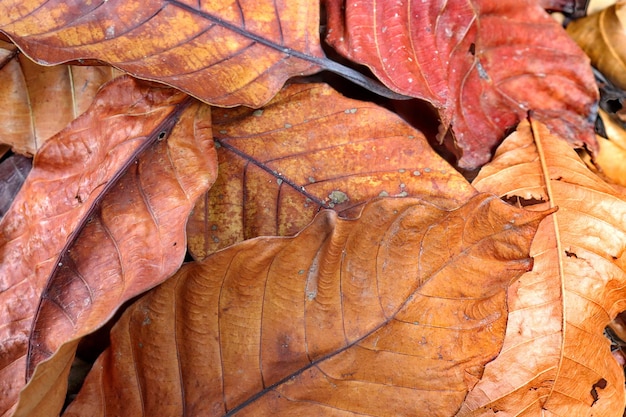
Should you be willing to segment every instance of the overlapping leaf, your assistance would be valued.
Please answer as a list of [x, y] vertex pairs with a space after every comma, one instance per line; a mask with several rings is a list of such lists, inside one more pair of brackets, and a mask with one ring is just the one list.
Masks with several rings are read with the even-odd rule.
[[546, 127], [536, 122], [524, 123], [499, 148], [492, 162], [484, 167], [473, 183], [479, 190], [493, 192], [533, 209], [558, 206], [556, 214], [545, 219], [539, 227], [530, 251], [534, 259], [533, 271], [525, 274], [510, 287], [508, 297], [509, 315], [504, 345], [498, 358], [487, 365], [482, 379], [468, 395], [458, 416], [514, 415], [527, 416], [576, 416], [621, 417], [624, 410], [624, 373], [611, 354], [608, 340], [603, 335], [603, 328], [626, 306], [626, 199], [610, 186], [591, 173], [564, 141], [550, 134]]
[[506, 321], [505, 292], [510, 279], [529, 269], [533, 263], [526, 255], [529, 242], [543, 214], [517, 209], [488, 194], [479, 194], [460, 207], [455, 200], [431, 202], [429, 198], [381, 199], [366, 205], [360, 220], [340, 220], [334, 211], [323, 211], [312, 225], [293, 238], [256, 238], [230, 247], [207, 258], [204, 262], [187, 265], [174, 277], [145, 296], [126, 311], [111, 334], [111, 348], [98, 359], [80, 394], [64, 415], [69, 416], [133, 415], [137, 416], [224, 415], [319, 415], [367, 416], [380, 415], [449, 416], [457, 410], [466, 393], [481, 377], [483, 365], [498, 353]]
[[10, 144], [15, 152], [31, 155], [49, 138], [60, 131], [87, 109], [101, 85], [115, 77], [119, 72], [110, 67], [94, 66], [71, 66], [67, 65], [51, 67], [46, 67], [36, 64], [18, 52], [14, 45], [0, 40], [0, 118], [4, 121], [0, 126], [0, 143]]
[[460, 165], [471, 168], [480, 166], [489, 159], [491, 152], [507, 131], [531, 110], [535, 116], [575, 145], [586, 143], [592, 150], [596, 147], [590, 117], [598, 95], [587, 58], [556, 22], [549, 17], [534, 0], [474, 0], [429, 1], [413, 0], [391, 2], [372, 0], [347, 1], [326, 0], [329, 16], [327, 40], [348, 58], [367, 65], [387, 86], [400, 93], [429, 100], [441, 111], [443, 128], [451, 128], [461, 155]]
[[626, 89], [626, 2], [622, 0], [598, 12], [584, 18], [573, 21], [567, 27], [567, 32], [581, 47], [591, 59], [592, 64], [596, 67], [619, 88]]
[[220, 172], [216, 183], [198, 203], [188, 224], [190, 250], [197, 259], [236, 242], [262, 235], [293, 235], [309, 223], [321, 208], [333, 208], [343, 217], [357, 217], [364, 203], [377, 196], [405, 196], [431, 194], [433, 199], [449, 199], [462, 202], [476, 192], [463, 177], [432, 151], [422, 134], [409, 126], [397, 116], [372, 103], [348, 99], [323, 84], [298, 84], [287, 87], [265, 107], [257, 111], [246, 108], [213, 110], [213, 131], [219, 147]]
[[[47, 143], [36, 155], [34, 168], [7, 214], [0, 223], [0, 301], [4, 307], [0, 316], [0, 415], [11, 415], [18, 395], [34, 365], [67, 340], [93, 328], [108, 318], [124, 299], [155, 285], [177, 269], [184, 255], [184, 222], [194, 198], [208, 187], [207, 170], [214, 173], [215, 169], [206, 159], [211, 159], [210, 123], [206, 123], [202, 130], [191, 122], [173, 128], [190, 97], [174, 90], [139, 86], [127, 77], [109, 85], [98, 96], [90, 110]], [[188, 139], [177, 138], [178, 148], [167, 149], [165, 143], [149, 153], [149, 160], [132, 164], [137, 155], [154, 141], [165, 137], [173, 129]], [[47, 404], [47, 410], [61, 409], [63, 397]], [[153, 191], [154, 185], [169, 186], [170, 195]], [[35, 397], [41, 393], [23, 396], [26, 406], [33, 406]], [[113, 190], [112, 188], [129, 163], [133, 167]], [[146, 246], [160, 253], [149, 259], [145, 258]], [[79, 232], [85, 224], [92, 231], [79, 236]], [[32, 345], [28, 362], [26, 357], [29, 338]], [[43, 388], [58, 390], [63, 383]], [[198, 131], [198, 137], [189, 134], [189, 129]], [[121, 279], [124, 283], [113, 287], [112, 283]], [[124, 267], [126, 275], [115, 275]], [[111, 198], [101, 200], [110, 191]], [[182, 213], [171, 206], [181, 206]], [[79, 243], [69, 248], [77, 237]], [[113, 296], [105, 291], [118, 291]], [[96, 245], [99, 250], [89, 252]], [[193, 119], [193, 113], [184, 117]]]
[[240, 104], [255, 106], [265, 103], [280, 89], [287, 78], [296, 75], [308, 74], [319, 70], [324, 56], [319, 43], [319, 4], [314, 0], [235, 2], [225, 0], [193, 3], [180, 1], [151, 0], [139, 3], [121, 1], [69, 2], [62, 0], [50, 0], [45, 3], [21, 0], [0, 2], [0, 29], [9, 35], [27, 55], [42, 63], [60, 63], [81, 58], [95, 58], [109, 63], [138, 77], [161, 81], [174, 86], [210, 103], [229, 106]]

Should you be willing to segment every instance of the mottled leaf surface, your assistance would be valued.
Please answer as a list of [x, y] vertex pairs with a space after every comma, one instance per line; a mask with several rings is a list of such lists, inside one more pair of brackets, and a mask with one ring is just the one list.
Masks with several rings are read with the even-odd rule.
[[216, 183], [198, 203], [188, 223], [190, 249], [197, 260], [217, 250], [242, 240], [262, 235], [293, 235], [307, 225], [321, 208], [333, 208], [342, 217], [353, 218], [358, 216], [365, 202], [379, 196], [406, 196], [429, 194], [433, 200], [453, 200], [461, 203], [476, 192], [460, 174], [433, 152], [423, 135], [391, 112], [371, 103], [348, 99], [324, 84], [296, 84], [285, 88], [267, 106], [257, 110], [242, 108], [213, 110], [213, 128], [218, 148], [220, 171]]

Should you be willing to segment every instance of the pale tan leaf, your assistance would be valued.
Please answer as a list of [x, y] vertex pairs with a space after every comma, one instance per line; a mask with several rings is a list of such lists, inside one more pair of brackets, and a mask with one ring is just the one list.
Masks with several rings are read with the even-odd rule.
[[486, 366], [484, 377], [468, 395], [458, 416], [578, 416], [621, 417], [624, 410], [624, 373], [611, 354], [608, 340], [603, 335], [603, 329], [626, 305], [626, 199], [615, 189], [590, 172], [566, 142], [554, 136], [541, 123], [525, 121], [498, 149], [493, 161], [483, 168], [473, 183], [479, 190], [494, 193], [533, 210], [549, 207], [558, 207], [558, 211], [541, 223], [531, 247], [531, 253], [535, 261], [533, 270], [514, 282], [508, 292], [509, 318], [503, 348], [498, 358]]

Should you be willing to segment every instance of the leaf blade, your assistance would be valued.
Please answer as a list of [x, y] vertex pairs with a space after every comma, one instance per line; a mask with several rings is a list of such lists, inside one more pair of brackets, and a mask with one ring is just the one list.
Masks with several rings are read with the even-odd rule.
[[[591, 410], [601, 416], [620, 415], [624, 400], [624, 373], [610, 354], [609, 341], [601, 334], [609, 321], [624, 308], [623, 282], [625, 278], [623, 255], [626, 244], [626, 232], [619, 225], [626, 209], [624, 196], [591, 173], [573, 151], [561, 140], [550, 134], [545, 126], [533, 121], [532, 130], [527, 122], [520, 125], [517, 132], [506, 140], [497, 152], [493, 165], [488, 165], [475, 181], [476, 187], [510, 197], [518, 197], [521, 202], [529, 198], [557, 205], [560, 209], [540, 225], [530, 252], [535, 258], [535, 270], [523, 275], [509, 292], [510, 309], [509, 321], [502, 354], [486, 368], [485, 377], [469, 395], [459, 415], [484, 415], [488, 409], [514, 412], [562, 414], [566, 412], [585, 414]], [[600, 379], [606, 380], [606, 387], [596, 390], [597, 400], [591, 393]], [[497, 372], [506, 372], [507, 382], [502, 381]], [[541, 142], [543, 152], [537, 152], [536, 142]], [[521, 364], [512, 368], [511, 363]], [[580, 345], [583, 339], [588, 345]], [[505, 172], [508, 180], [502, 179]]]
[[[481, 372], [482, 364], [497, 353], [499, 336], [505, 325], [504, 291], [510, 277], [530, 268], [523, 248], [543, 214], [515, 210], [492, 196], [476, 195], [466, 205], [454, 211], [419, 199], [381, 199], [367, 205], [360, 220], [341, 220], [331, 211], [322, 212], [313, 223], [294, 238], [255, 238], [213, 254], [205, 262], [184, 266], [178, 275], [150, 293], [123, 316], [113, 334], [112, 347], [95, 366], [80, 396], [65, 415], [100, 415], [91, 405], [105, 403], [112, 414], [132, 404], [133, 411], [145, 416], [165, 406], [171, 415], [180, 415], [182, 410], [198, 410], [215, 415], [306, 415], [377, 415], [383, 411], [419, 415], [449, 415], [457, 409], [468, 387]], [[458, 293], [447, 294], [446, 280], [460, 270], [481, 270], [485, 285], [459, 286]], [[450, 262], [446, 256], [434, 256], [440, 248], [441, 232], [462, 226], [468, 226], [464, 239], [448, 240], [448, 251], [457, 257]], [[479, 260], [467, 261], [486, 251], [501, 254], [499, 267], [490, 269]], [[425, 367], [440, 369], [445, 375], [434, 384], [444, 386], [450, 395], [428, 386], [432, 376]], [[444, 312], [456, 311], [463, 304], [471, 320], [433, 312], [445, 306]], [[169, 358], [152, 365], [140, 359], [142, 354], [152, 357], [152, 348]], [[176, 379], [167, 387], [157, 384], [164, 374]], [[129, 381], [133, 388], [115, 387], [113, 381]], [[458, 343], [467, 348], [468, 358], [455, 360], [467, 350], [456, 348]], [[141, 393], [134, 377], [139, 369]], [[515, 226], [507, 228], [512, 218], [518, 219]], [[119, 394], [125, 398], [119, 402], [114, 400]], [[413, 250], [419, 257], [406, 256]], [[447, 303], [456, 296], [458, 302]]]

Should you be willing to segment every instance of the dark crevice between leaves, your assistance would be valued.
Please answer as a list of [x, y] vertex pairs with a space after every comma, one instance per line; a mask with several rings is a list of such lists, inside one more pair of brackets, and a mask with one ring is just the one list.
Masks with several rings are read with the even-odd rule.
[[9, 152], [0, 158], [0, 221], [9, 209], [14, 199], [21, 188], [32, 167], [32, 159], [24, 156]]
[[517, 195], [511, 196], [505, 196], [501, 199], [505, 202], [518, 208], [529, 207], [545, 203], [546, 202], [542, 199], [530, 198], [526, 199]]

